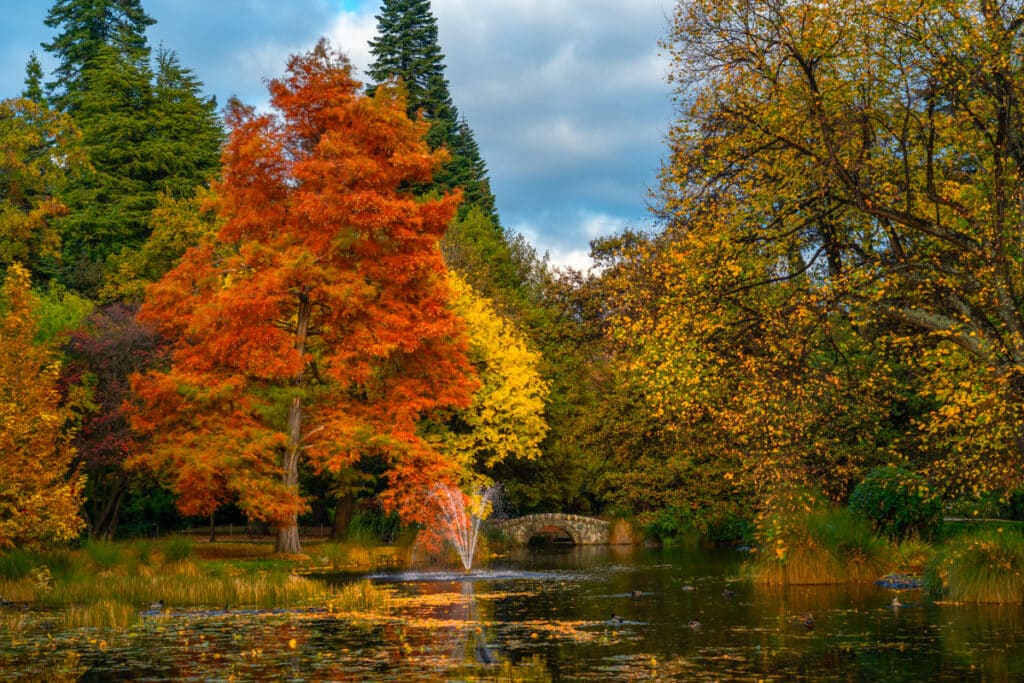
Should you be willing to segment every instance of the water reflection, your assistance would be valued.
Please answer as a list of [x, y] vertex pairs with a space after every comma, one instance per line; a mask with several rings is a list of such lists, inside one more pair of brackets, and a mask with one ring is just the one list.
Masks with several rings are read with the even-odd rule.
[[374, 580], [394, 588], [399, 610], [380, 617], [342, 617], [312, 610], [288, 613], [172, 613], [121, 632], [74, 630], [53, 633], [43, 615], [17, 627], [0, 618], [0, 680], [226, 679], [363, 680], [663, 680], [1024, 681], [1024, 610], [1019, 606], [938, 606], [914, 591], [901, 591], [899, 608], [892, 608], [893, 591], [869, 585], [778, 588], [754, 585], [740, 578], [744, 554], [731, 551], [662, 551], [626, 548], [576, 548], [568, 552], [518, 554], [467, 574], [449, 571], [377, 574]]

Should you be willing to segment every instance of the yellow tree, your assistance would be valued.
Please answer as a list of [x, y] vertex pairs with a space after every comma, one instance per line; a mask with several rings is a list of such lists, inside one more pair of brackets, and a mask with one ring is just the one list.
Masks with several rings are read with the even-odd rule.
[[0, 549], [16, 546], [45, 546], [75, 538], [84, 526], [84, 520], [79, 516], [84, 480], [77, 472], [68, 472], [74, 453], [69, 444], [71, 433], [67, 427], [71, 414], [58, 389], [59, 363], [51, 349], [33, 342], [37, 327], [27, 269], [15, 262], [8, 270], [0, 302], [0, 452], [3, 456], [0, 460]]
[[469, 407], [439, 412], [420, 427], [452, 461], [460, 463], [470, 486], [489, 484], [487, 473], [497, 464], [509, 458], [535, 459], [540, 453], [540, 444], [549, 430], [543, 413], [550, 388], [539, 372], [540, 354], [530, 348], [524, 335], [498, 313], [490, 300], [480, 295], [454, 271], [449, 271], [449, 282], [453, 295], [452, 308], [465, 321], [469, 336], [468, 358], [477, 371], [480, 384]]
[[[712, 417], [761, 427], [728, 431], [745, 438], [760, 433], [760, 443], [729, 442], [787, 470], [814, 434], [793, 421], [842, 420], [871, 427], [899, 389], [890, 352], [913, 347], [918, 359], [951, 353], [960, 372], [987, 400], [974, 403], [993, 427], [964, 430], [962, 412], [942, 407], [957, 396], [937, 384], [931, 391], [941, 406], [922, 421], [926, 431], [949, 437], [939, 455], [943, 471], [960, 482], [969, 471], [977, 487], [1013, 485], [1024, 473], [1024, 323], [1021, 232], [1024, 150], [1020, 101], [1024, 101], [1020, 2], [929, 0], [911, 5], [884, 1], [699, 0], [679, 4], [668, 43], [683, 116], [670, 135], [671, 159], [663, 171], [665, 233], [656, 260], [669, 279], [666, 298], [642, 316], [622, 323], [652, 341], [640, 351], [638, 366], [648, 378], [656, 405], [670, 411], [717, 385], [723, 413]], [[959, 457], [981, 444], [989, 456], [979, 474], [978, 462]], [[758, 380], [759, 393], [728, 382]], [[852, 429], [869, 437], [857, 450], [870, 449], [874, 430]], [[829, 359], [842, 360], [826, 372]]]

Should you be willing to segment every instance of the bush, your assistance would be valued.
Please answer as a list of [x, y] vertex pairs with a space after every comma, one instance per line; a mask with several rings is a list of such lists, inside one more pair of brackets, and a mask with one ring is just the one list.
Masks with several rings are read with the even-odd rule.
[[732, 511], [723, 509], [713, 509], [699, 516], [698, 527], [701, 531], [704, 538], [718, 543], [727, 542], [748, 542], [753, 536], [754, 530], [752, 521], [739, 515]]
[[693, 533], [695, 529], [692, 513], [688, 509], [674, 506], [662, 510], [650, 521], [644, 527], [644, 535], [665, 542], [673, 542]]
[[809, 511], [778, 513], [762, 521], [760, 537], [762, 550], [752, 561], [750, 566], [754, 580], [763, 583], [786, 584], [830, 584], [850, 582], [867, 582], [875, 580], [885, 572], [887, 543], [873, 533], [870, 523], [845, 508], [817, 508]]
[[354, 542], [367, 544], [386, 543], [395, 543], [401, 529], [401, 519], [395, 512], [388, 514], [376, 511], [362, 511], [354, 513], [349, 528], [349, 539]]
[[1024, 532], [999, 527], [974, 530], [952, 537], [935, 553], [922, 578], [923, 587], [935, 596], [959, 602], [994, 603], [1024, 603]]
[[941, 501], [921, 475], [896, 466], [882, 466], [871, 471], [852, 493], [849, 503], [854, 512], [870, 520], [877, 532], [893, 540], [900, 540], [915, 536], [926, 540], [934, 538], [941, 522], [942, 510]]

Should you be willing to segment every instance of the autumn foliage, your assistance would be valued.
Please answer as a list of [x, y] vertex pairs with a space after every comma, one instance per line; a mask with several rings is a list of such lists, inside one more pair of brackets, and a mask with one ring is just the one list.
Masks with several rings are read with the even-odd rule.
[[668, 41], [681, 116], [669, 135], [672, 156], [663, 173], [661, 213], [667, 229], [632, 252], [642, 284], [617, 307], [615, 335], [629, 348], [628, 368], [645, 389], [653, 409], [711, 453], [718, 451], [738, 464], [735, 474], [765, 486], [812, 482], [840, 499], [878, 462], [909, 459], [951, 494], [1010, 489], [1021, 484], [1024, 393], [1024, 329], [1020, 232], [1022, 180], [1020, 4], [935, 0], [916, 3], [837, 0], [818, 2], [696, 0], [678, 5]]
[[59, 258], [61, 240], [56, 223], [59, 218], [67, 213], [67, 208], [56, 194], [64, 185], [69, 177], [87, 166], [81, 149], [80, 134], [68, 116], [51, 110], [40, 104], [26, 99], [9, 99], [0, 101], [0, 173], [0, 267], [16, 261], [35, 267], [43, 260]]
[[182, 511], [205, 514], [230, 497], [249, 515], [279, 525], [279, 551], [297, 551], [296, 516], [305, 506], [296, 481], [299, 460], [336, 472], [369, 451], [387, 453], [389, 486], [383, 500], [415, 519], [423, 491], [435, 481], [457, 479], [457, 467], [415, 433], [419, 416], [440, 407], [465, 406], [474, 387], [462, 323], [448, 307], [449, 289], [438, 243], [458, 207], [458, 194], [418, 200], [407, 188], [428, 181], [445, 154], [429, 150], [422, 139], [427, 124], [408, 120], [403, 101], [394, 90], [381, 86], [372, 98], [363, 94], [347, 60], [322, 41], [309, 53], [291, 58], [286, 76], [269, 83], [273, 114], [260, 114], [234, 100], [226, 117], [232, 133], [223, 154], [223, 180], [214, 188], [222, 225], [215, 237], [187, 251], [178, 266], [149, 288], [139, 318], [175, 341], [170, 367], [133, 378], [138, 403], [132, 423], [153, 437], [153, 448], [144, 461], [171, 474]]
[[79, 516], [84, 480], [77, 472], [69, 471], [74, 452], [70, 446], [71, 432], [70, 427], [71, 413], [58, 389], [60, 365], [51, 349], [33, 341], [37, 325], [27, 270], [16, 262], [8, 269], [0, 301], [0, 457], [0, 550], [16, 546], [45, 546], [75, 538], [85, 525]]
[[449, 272], [449, 280], [453, 293], [453, 310], [467, 323], [469, 339], [468, 355], [480, 380], [480, 386], [473, 395], [470, 405], [461, 409], [439, 410], [421, 423], [421, 433], [452, 460], [459, 463], [467, 478], [476, 478], [463, 488], [473, 489], [493, 483], [488, 475], [497, 464], [509, 459], [535, 459], [540, 456], [540, 445], [549, 430], [544, 413], [550, 387], [539, 372], [541, 355], [530, 348], [523, 334], [509, 321], [498, 314], [492, 301], [482, 296], [454, 272]]

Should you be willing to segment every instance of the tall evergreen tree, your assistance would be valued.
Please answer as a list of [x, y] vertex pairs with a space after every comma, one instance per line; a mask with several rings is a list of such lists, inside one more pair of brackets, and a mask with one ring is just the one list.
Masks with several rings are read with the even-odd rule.
[[56, 56], [60, 62], [54, 71], [55, 80], [47, 84], [53, 104], [62, 110], [69, 106], [68, 98], [84, 87], [83, 71], [105, 45], [121, 52], [148, 56], [149, 49], [145, 35], [146, 28], [156, 22], [143, 9], [140, 0], [56, 0], [44, 21], [47, 27], [63, 30], [49, 43], [41, 44], [45, 49]]
[[26, 64], [25, 89], [21, 92], [21, 97], [32, 101], [38, 104], [43, 104], [45, 97], [42, 84], [43, 72], [42, 67], [34, 51], [30, 56]]
[[182, 66], [175, 52], [159, 48], [155, 60], [155, 79], [153, 91], [153, 133], [149, 147], [151, 154], [155, 188], [175, 199], [193, 196], [197, 186], [204, 184], [219, 166], [221, 145], [226, 135], [218, 115], [216, 98], [201, 96], [202, 83], [193, 71]]
[[66, 190], [64, 197], [71, 211], [62, 221], [63, 254], [71, 285], [81, 291], [91, 293], [103, 282], [102, 265], [107, 255], [142, 243], [148, 233], [148, 215], [156, 203], [154, 161], [148, 146], [153, 136], [153, 111], [152, 73], [146, 60], [135, 59], [110, 47], [102, 47], [81, 73], [84, 87], [72, 93], [69, 102], [75, 120], [82, 132], [92, 169], [83, 179]]
[[135, 0], [57, 0], [46, 19], [47, 25], [62, 30], [51, 43], [43, 45], [60, 60], [50, 87], [52, 101], [70, 113], [82, 132], [93, 171], [66, 190], [64, 198], [71, 212], [62, 220], [63, 256], [66, 282], [80, 291], [95, 295], [103, 283], [110, 256], [139, 249], [151, 233], [151, 215], [161, 193], [173, 198], [189, 197], [217, 170], [223, 132], [217, 116], [215, 99], [201, 96], [201, 83], [192, 71], [182, 67], [173, 51], [159, 49], [154, 62], [143, 31], [154, 22]]
[[509, 487], [521, 509], [568, 508], [588, 511], [597, 506], [595, 472], [587, 445], [575, 435], [593, 427], [586, 422], [596, 395], [590, 372], [586, 372], [583, 352], [571, 353], [558, 347], [580, 335], [571, 307], [560, 299], [566, 287], [522, 236], [507, 233], [500, 225], [484, 162], [469, 125], [461, 119], [449, 93], [435, 19], [428, 0], [384, 0], [378, 20], [378, 37], [369, 44], [375, 60], [367, 72], [377, 85], [397, 76], [406, 88], [409, 115], [421, 115], [432, 125], [426, 139], [433, 147], [446, 146], [452, 157], [423, 192], [461, 188], [465, 198], [457, 220], [450, 225], [441, 246], [448, 266], [460, 273], [475, 290], [494, 301], [500, 311], [530, 338], [531, 347], [542, 351], [541, 371], [551, 388], [545, 416], [551, 428], [541, 448], [543, 456], [535, 461], [503, 463], [498, 470], [518, 480]]
[[392, 78], [400, 78], [406, 90], [408, 115], [413, 118], [420, 114], [432, 125], [425, 138], [432, 149], [447, 148], [452, 157], [434, 177], [431, 188], [445, 190], [460, 186], [465, 194], [460, 216], [465, 216], [471, 207], [479, 208], [492, 218], [496, 230], [501, 231], [483, 159], [468, 124], [460, 118], [451, 97], [445, 73], [444, 56], [439, 45], [436, 19], [432, 13], [429, 0], [385, 0], [378, 16], [378, 37], [368, 43], [376, 61], [366, 70], [374, 82], [368, 89], [372, 93], [376, 86]]

